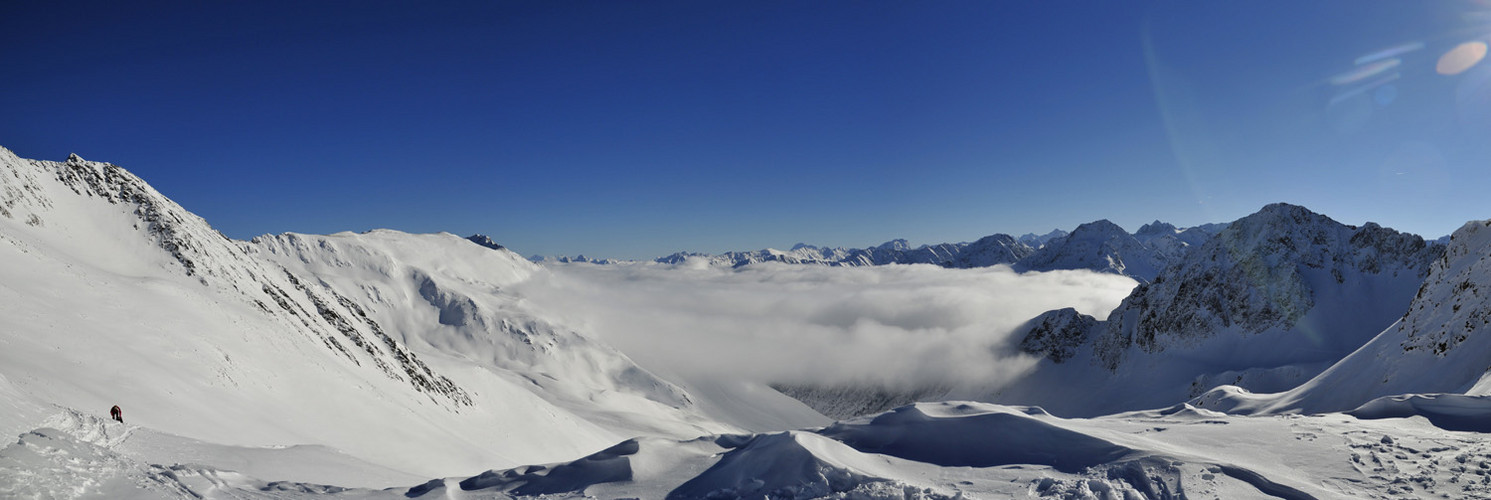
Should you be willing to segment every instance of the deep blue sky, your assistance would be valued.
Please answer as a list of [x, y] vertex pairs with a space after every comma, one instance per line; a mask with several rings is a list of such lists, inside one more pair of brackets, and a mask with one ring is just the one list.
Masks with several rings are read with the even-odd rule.
[[1132, 231], [1154, 218], [1184, 225], [1233, 220], [1276, 200], [1301, 204], [1347, 223], [1375, 222], [1432, 237], [1446, 234], [1468, 219], [1491, 218], [1491, 62], [1449, 76], [1435, 70], [1441, 55], [1491, 34], [1491, 4], [1480, 2], [1327, 1], [1155, 2], [1093, 0], [980, 2], [497, 2], [3, 2], [0, 11], [0, 143], [23, 157], [60, 160], [70, 153], [125, 166], [233, 238], [288, 231], [321, 233], [386, 227], [414, 232], [484, 233], [522, 253], [647, 258], [683, 250], [714, 252], [808, 243], [859, 247], [903, 237], [917, 243], [972, 240], [991, 233], [1043, 232], [1106, 217]]

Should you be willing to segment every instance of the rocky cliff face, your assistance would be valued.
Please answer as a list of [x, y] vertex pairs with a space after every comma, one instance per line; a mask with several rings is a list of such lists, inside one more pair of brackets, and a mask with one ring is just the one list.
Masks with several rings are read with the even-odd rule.
[[1028, 322], [1022, 329], [1016, 331], [1017, 336], [1023, 333], [1020, 349], [1027, 353], [1043, 356], [1057, 363], [1061, 363], [1072, 357], [1082, 345], [1086, 343], [1090, 333], [1099, 322], [1094, 317], [1078, 313], [1074, 308], [1066, 308], [1058, 310], [1049, 311]]
[[1468, 223], [1452, 235], [1444, 254], [1433, 266], [1429, 277], [1421, 287], [1409, 309], [1390, 332], [1402, 338], [1399, 343], [1404, 352], [1426, 352], [1442, 358], [1450, 356], [1473, 336], [1485, 335], [1491, 328], [1491, 221], [1477, 221]]

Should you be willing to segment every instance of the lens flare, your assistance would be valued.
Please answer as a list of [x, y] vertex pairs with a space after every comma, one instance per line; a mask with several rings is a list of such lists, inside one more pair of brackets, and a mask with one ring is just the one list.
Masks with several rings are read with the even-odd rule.
[[1488, 48], [1486, 42], [1473, 41], [1460, 44], [1440, 57], [1436, 66], [1436, 71], [1443, 75], [1456, 75], [1466, 71], [1485, 58]]
[[1360, 66], [1385, 59], [1392, 58], [1425, 48], [1425, 43], [1416, 41], [1398, 45], [1369, 54], [1360, 57], [1355, 60], [1355, 64]]
[[1338, 86], [1347, 85], [1361, 81], [1386, 72], [1400, 65], [1402, 61], [1396, 58], [1391, 59], [1381, 60], [1360, 66], [1350, 71], [1331, 78], [1330, 83]]

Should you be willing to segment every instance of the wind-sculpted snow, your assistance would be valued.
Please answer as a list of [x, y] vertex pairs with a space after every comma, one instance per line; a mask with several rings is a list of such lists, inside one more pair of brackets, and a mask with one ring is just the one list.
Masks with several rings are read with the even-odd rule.
[[851, 498], [890, 493], [900, 498], [950, 499], [954, 497], [931, 490], [902, 484], [892, 478], [898, 475], [892, 465], [883, 460], [857, 452], [844, 444], [810, 433], [790, 431], [781, 433], [752, 436], [729, 444], [735, 449], [723, 455], [713, 466], [671, 491], [666, 498], [670, 500], [686, 500], [710, 498], [768, 498], [788, 500], [801, 500], [838, 497]]
[[1479, 434], [1443, 430], [1417, 422], [1386, 418], [1361, 420], [1338, 414], [1314, 416], [1236, 417], [1184, 405], [1093, 419], [1059, 419], [1040, 410], [967, 402], [922, 403], [812, 431], [717, 436], [687, 441], [630, 440], [576, 461], [488, 472], [474, 477], [436, 480], [406, 491], [411, 498], [439, 498], [460, 487], [462, 492], [550, 498], [666, 498], [672, 500], [733, 498], [850, 499], [1030, 498], [1083, 499], [1278, 498], [1296, 500], [1331, 498], [1479, 498], [1491, 491], [1485, 452], [1491, 450]]
[[[637, 454], [640, 449], [640, 443], [636, 439], [626, 441], [575, 461], [550, 467], [530, 466], [501, 472], [491, 471], [461, 481], [459, 485], [462, 490], [499, 490], [515, 495], [528, 496], [585, 491], [587, 487], [597, 484], [633, 480], [633, 473], [628, 456]], [[411, 496], [418, 496], [422, 493], [417, 488], [410, 491]]]
[[1416, 416], [1424, 418], [1437, 427], [1449, 430], [1491, 433], [1491, 396], [1483, 395], [1476, 396], [1457, 394], [1407, 394], [1377, 398], [1347, 413], [1355, 417], [1363, 419], [1407, 418]]
[[[817, 430], [717, 435], [685, 440], [629, 438], [576, 459], [429, 480], [381, 490], [270, 479], [207, 465], [157, 465], [140, 457], [130, 444], [147, 430], [139, 429], [127, 440], [84, 438], [90, 424], [34, 429], [0, 451], [0, 495], [8, 497], [150, 498], [399, 499], [409, 498], [578, 499], [652, 498], [676, 500], [735, 498], [865, 499], [1038, 498], [1069, 500], [1091, 499], [1280, 498], [1295, 500], [1335, 498], [1484, 498], [1491, 493], [1491, 445], [1478, 433], [1440, 429], [1421, 419], [1405, 419], [1393, 408], [1355, 411], [1365, 420], [1342, 414], [1251, 417], [1225, 415], [1184, 405], [1093, 419], [1060, 419], [1035, 409], [966, 402], [915, 405]], [[260, 449], [286, 465], [313, 470], [325, 456]], [[1440, 414], [1466, 415], [1485, 404], [1467, 400], [1438, 405]], [[174, 451], [186, 457], [201, 452], [202, 443], [178, 442]], [[124, 425], [105, 421], [106, 431], [118, 437]], [[1414, 415], [1435, 415], [1422, 401]]]
[[1122, 446], [1063, 428], [1006, 407], [952, 403], [929, 403], [903, 407], [877, 416], [838, 423], [819, 432], [866, 453], [876, 453], [943, 466], [986, 467], [1015, 464], [1045, 465], [1064, 472], [1078, 472], [1095, 465], [1119, 460], [1135, 451]]

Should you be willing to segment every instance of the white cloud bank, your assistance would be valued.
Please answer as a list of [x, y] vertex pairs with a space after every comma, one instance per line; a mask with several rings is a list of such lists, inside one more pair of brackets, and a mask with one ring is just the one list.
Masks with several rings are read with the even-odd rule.
[[963, 382], [994, 384], [1025, 372], [1035, 360], [1016, 351], [1012, 330], [1046, 310], [1068, 307], [1102, 318], [1137, 284], [1130, 278], [1082, 270], [1019, 274], [1004, 266], [975, 269], [945, 269], [927, 265], [899, 265], [872, 267], [832, 267], [767, 263], [737, 269], [713, 268], [692, 261], [683, 265], [639, 264], [613, 265], [555, 264], [517, 290], [535, 307], [615, 346], [648, 369], [690, 379], [724, 377], [768, 383], [828, 384], [875, 383], [894, 388]]

